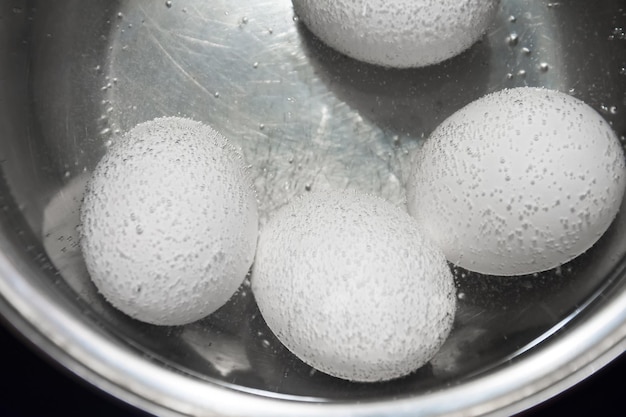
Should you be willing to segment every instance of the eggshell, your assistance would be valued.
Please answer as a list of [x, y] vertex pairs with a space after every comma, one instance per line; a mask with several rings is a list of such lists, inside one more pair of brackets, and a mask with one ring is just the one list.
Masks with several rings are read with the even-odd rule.
[[556, 91], [534, 88], [515, 88], [490, 94], [468, 105], [451, 116], [437, 128], [416, 155], [407, 188], [409, 211], [427, 234], [444, 252], [449, 261], [469, 270], [492, 275], [523, 275], [551, 269], [576, 257], [591, 247], [607, 229], [616, 215], [622, 202], [626, 180], [623, 148], [618, 139], [606, 121], [588, 105], [573, 97]]
[[366, 62], [383, 66], [403, 68], [410, 67], [420, 67], [438, 63], [457, 55], [467, 49], [483, 35], [492, 21], [500, 0], [359, 0], [355, 1], [341, 0], [293, 0], [294, 11], [297, 15], [316, 36], [333, 48], [353, 58]]
[[179, 325], [197, 320], [215, 311], [231, 297], [245, 278], [254, 256], [258, 231], [258, 217], [255, 195], [241, 156], [219, 133], [199, 122], [172, 117], [152, 120], [138, 125], [111, 146], [96, 168], [88, 185], [81, 211], [82, 232], [81, 245], [87, 268], [94, 283], [109, 302], [132, 318], [159, 325]]
[[407, 213], [378, 198], [349, 192], [332, 191], [325, 193], [312, 193], [279, 210], [262, 229], [251, 279], [251, 286], [260, 310], [269, 327], [289, 350], [309, 365], [328, 374], [344, 379], [366, 382], [387, 380], [405, 375], [424, 365], [438, 350], [451, 330], [456, 304], [455, 289], [452, 275], [442, 253], [422, 236], [416, 224]]

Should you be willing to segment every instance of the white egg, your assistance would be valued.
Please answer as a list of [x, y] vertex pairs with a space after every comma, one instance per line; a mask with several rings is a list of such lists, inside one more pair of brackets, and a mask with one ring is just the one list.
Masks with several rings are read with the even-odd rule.
[[425, 66], [438, 63], [457, 55], [467, 49], [483, 35], [492, 21], [500, 0], [360, 0], [356, 1], [340, 0], [293, 0], [294, 10], [297, 15], [316, 36], [333, 48], [355, 59], [378, 65], [401, 68]]
[[623, 150], [618, 139], [606, 121], [593, 109], [581, 101], [563, 93], [539, 88], [515, 88], [487, 95], [458, 111], [440, 125], [416, 154], [407, 190], [409, 210], [432, 240], [443, 250], [449, 261], [472, 271], [496, 275], [521, 275], [547, 270], [567, 262], [589, 249], [607, 229], [616, 215], [622, 202], [626, 180]]
[[328, 374], [344, 379], [367, 382], [387, 380], [408, 374], [426, 363], [439, 349], [451, 329], [456, 305], [455, 289], [452, 276], [443, 254], [422, 236], [415, 221], [405, 212], [379, 198], [348, 192], [331, 191], [306, 195], [278, 211], [261, 230], [251, 281], [252, 289], [263, 317], [270, 328], [287, 348], [307, 364]]
[[172, 117], [156, 119], [136, 126], [111, 146], [98, 164], [88, 185], [81, 211], [82, 234], [81, 246], [90, 276], [99, 290], [110, 303], [133, 318], [158, 325], [180, 325], [202, 318], [220, 307], [232, 296], [244, 279], [253, 261], [258, 231], [258, 218], [255, 194], [241, 156], [222, 136], [211, 128], [193, 120]]

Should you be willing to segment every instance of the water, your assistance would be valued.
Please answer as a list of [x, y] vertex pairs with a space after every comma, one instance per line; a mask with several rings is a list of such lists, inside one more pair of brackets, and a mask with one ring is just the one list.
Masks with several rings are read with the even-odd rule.
[[[475, 373], [524, 350], [589, 297], [619, 257], [619, 248], [611, 234], [599, 248], [562, 271], [509, 281], [462, 271], [457, 275], [459, 311], [451, 337], [429, 367], [401, 382], [380, 386], [345, 385], [301, 364], [270, 335], [250, 297], [236, 295], [222, 311], [182, 332], [194, 332], [193, 343], [173, 333], [160, 340], [160, 329], [138, 331], [135, 323], [118, 318], [89, 285], [77, 247], [76, 216], [85, 180], [111, 139], [140, 122], [165, 115], [181, 115], [206, 122], [230, 138], [244, 154], [254, 181], [263, 219], [299, 195], [319, 189], [350, 188], [380, 196], [404, 209], [411, 154], [422, 146], [436, 127], [457, 110], [485, 94], [508, 87], [543, 86], [571, 93], [602, 113], [622, 138], [625, 131], [623, 90], [605, 88], [626, 75], [621, 49], [624, 42], [614, 30], [626, 25], [609, 20], [611, 13], [577, 17], [588, 3], [578, 0], [550, 7], [546, 3], [502, 1], [495, 23], [484, 38], [462, 55], [438, 66], [412, 70], [389, 70], [351, 60], [318, 42], [294, 16], [290, 2], [270, 2], [258, 8], [258, 2], [241, 0], [232, 2], [187, 1], [184, 11], [173, 5], [144, 1], [121, 3], [120, 10], [110, 10], [108, 18], [113, 21], [98, 49], [76, 49], [88, 65], [76, 67], [77, 85], [97, 85], [86, 100], [75, 100], [86, 95], [64, 90], [62, 84], [47, 82], [49, 89], [38, 93], [35, 102], [52, 109], [57, 100], [71, 104], [73, 111], [68, 128], [41, 111], [41, 128], [50, 134], [52, 159], [85, 173], [69, 177], [47, 205], [44, 223], [46, 250], [66, 281], [104, 320], [120, 320], [112, 328], [179, 370], [245, 386], [296, 395], [314, 395], [338, 399], [409, 394], [444, 387], [447, 381]], [[41, 53], [60, 56], [59, 38], [74, 26], [50, 27], [49, 48]], [[234, 351], [239, 366], [226, 371], [222, 358]], [[276, 349], [263, 349], [255, 332], [260, 328]], [[54, 240], [59, 236], [75, 236], [72, 244]], [[227, 340], [222, 346], [209, 345], [214, 340]], [[116, 29], [118, 12], [124, 22]]]

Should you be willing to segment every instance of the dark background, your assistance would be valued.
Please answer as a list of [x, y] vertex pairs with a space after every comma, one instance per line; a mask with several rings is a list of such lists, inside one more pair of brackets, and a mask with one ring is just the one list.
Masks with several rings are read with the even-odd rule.
[[[146, 417], [150, 416], [80, 382], [37, 354], [18, 337], [0, 323], [0, 346], [4, 360], [0, 368], [0, 417], [88, 416]], [[626, 416], [626, 357], [625, 353], [618, 359], [581, 383], [553, 399], [545, 403], [519, 415], [520, 417], [567, 416]]]

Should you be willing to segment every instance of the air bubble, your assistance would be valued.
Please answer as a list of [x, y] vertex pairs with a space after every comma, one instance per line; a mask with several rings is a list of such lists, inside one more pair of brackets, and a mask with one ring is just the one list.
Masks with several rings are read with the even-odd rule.
[[512, 33], [508, 35], [505, 40], [508, 45], [512, 47], [516, 46], [519, 42], [519, 38], [517, 34], [518, 33]]

